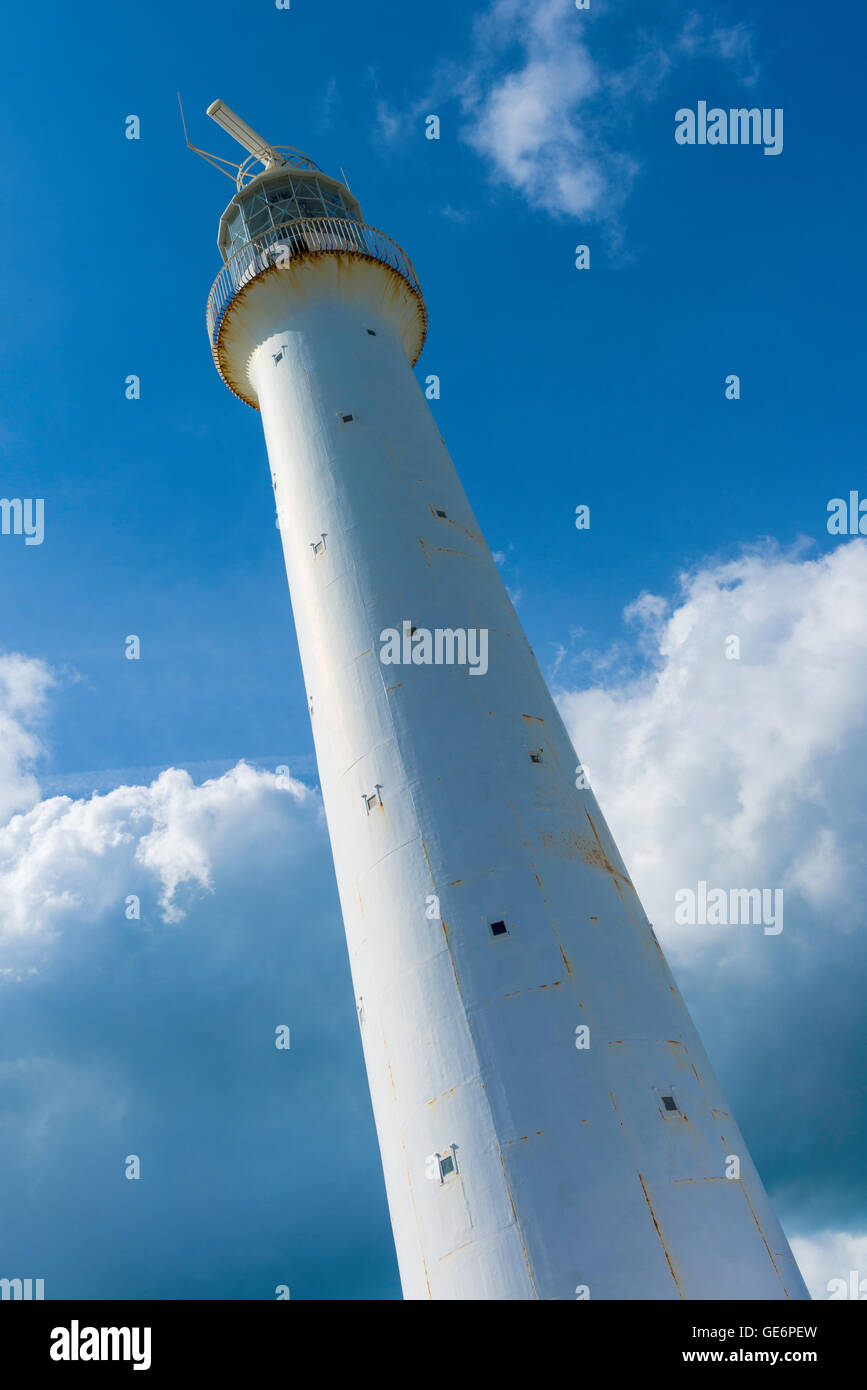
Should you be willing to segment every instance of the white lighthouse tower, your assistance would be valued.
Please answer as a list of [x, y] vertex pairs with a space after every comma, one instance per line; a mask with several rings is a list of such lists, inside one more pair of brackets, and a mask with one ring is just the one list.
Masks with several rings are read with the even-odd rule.
[[207, 324], [217, 370], [230, 389], [262, 415], [404, 1296], [409, 1299], [801, 1299], [809, 1295], [592, 791], [576, 775], [576, 755], [412, 369], [425, 341], [426, 309], [413, 265], [395, 242], [366, 224], [353, 193], [298, 152], [270, 146], [219, 101], [208, 112], [250, 152], [218, 231], [223, 264], [208, 301]]

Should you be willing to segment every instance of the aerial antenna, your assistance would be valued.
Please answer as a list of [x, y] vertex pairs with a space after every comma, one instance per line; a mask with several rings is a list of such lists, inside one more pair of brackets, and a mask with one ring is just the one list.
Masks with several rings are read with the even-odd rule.
[[186, 146], [232, 179], [240, 191], [256, 174], [253, 168], [254, 164], [261, 164], [265, 170], [290, 165], [300, 169], [318, 171], [318, 167], [311, 158], [292, 146], [272, 146], [220, 99], [215, 101], [207, 108], [207, 114], [248, 152], [248, 158], [241, 163], [205, 151], [191, 142], [187, 130], [181, 97], [178, 92], [178, 99]]
[[[187, 147], [211, 164], [221, 172], [237, 183], [241, 164], [207, 152], [194, 145], [189, 139], [180, 93], [177, 92], [178, 99], [184, 135]], [[228, 164], [228, 168], [221, 167]]]
[[251, 160], [260, 163], [267, 170], [273, 167], [290, 165], [300, 169], [318, 170], [318, 166], [303, 152], [292, 146], [284, 145], [274, 146], [258, 134], [255, 130], [224, 102], [218, 99], [207, 108], [207, 114], [227, 133], [247, 150], [250, 157], [240, 166], [239, 187], [252, 176], [250, 172]]
[[206, 113], [212, 119], [260, 162], [266, 167], [276, 162], [283, 162], [275, 149], [256, 132], [223, 101], [218, 99], [211, 103]]

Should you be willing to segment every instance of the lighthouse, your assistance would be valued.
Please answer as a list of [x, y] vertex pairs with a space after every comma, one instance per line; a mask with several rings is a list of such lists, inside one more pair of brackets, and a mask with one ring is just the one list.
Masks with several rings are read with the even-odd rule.
[[404, 1298], [437, 1300], [802, 1299], [808, 1296], [791, 1251], [539, 668], [413, 369], [426, 339], [427, 310], [412, 261], [389, 236], [368, 224], [351, 189], [295, 149], [270, 145], [220, 101], [207, 111], [249, 154], [233, 173], [237, 188], [219, 223], [221, 266], [207, 304], [207, 327], [215, 364], [224, 383], [262, 419], [345, 930], [359, 1024]]

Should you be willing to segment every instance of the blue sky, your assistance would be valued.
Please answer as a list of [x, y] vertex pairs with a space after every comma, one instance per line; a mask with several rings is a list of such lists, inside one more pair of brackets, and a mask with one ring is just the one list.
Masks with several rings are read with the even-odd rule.
[[[271, 140], [300, 146], [329, 174], [344, 168], [368, 221], [397, 240], [416, 263], [431, 328], [417, 372], [442, 379], [434, 411], [542, 667], [553, 686], [782, 1218], [818, 1288], [849, 1259], [867, 1260], [863, 1098], [856, 1068], [863, 1028], [863, 924], [865, 543], [827, 534], [827, 500], [867, 486], [863, 462], [864, 190], [858, 139], [865, 18], [851, 5], [827, 21], [812, 4], [604, 3], [388, 5], [294, 0], [289, 11], [258, 6], [20, 7], [8, 17], [3, 102], [7, 173], [0, 496], [45, 499], [45, 543], [0, 535], [0, 911], [0, 1190], [18, 1194], [6, 1220], [0, 1274], [45, 1277], [48, 1296], [270, 1297], [281, 1282], [297, 1297], [394, 1298], [399, 1293], [260, 423], [217, 379], [203, 329], [206, 295], [219, 266], [215, 231], [232, 184], [184, 148], [174, 93], [180, 88], [193, 140], [231, 158], [233, 145], [203, 114], [219, 95]], [[722, 882], [784, 882], [790, 923], [778, 942], [682, 941], [673, 927], [672, 888], [714, 875]], [[676, 145], [674, 111], [698, 103], [784, 108], [784, 151]], [[744, 635], [744, 663], [715, 664], [722, 633]], [[270, 1039], [280, 1022], [293, 1025], [292, 1051], [277, 1054]], [[123, 1180], [123, 1156], [142, 1154], [142, 1181]], [[123, 919], [127, 893], [142, 895], [142, 921]], [[142, 660], [123, 659], [128, 633], [141, 636]], [[590, 504], [591, 530], [574, 529], [576, 504]], [[127, 374], [141, 376], [141, 400], [124, 399]], [[575, 270], [574, 247], [587, 243], [592, 268]], [[123, 138], [127, 115], [140, 116], [141, 140]], [[440, 115], [441, 139], [425, 140], [427, 114]], [[741, 399], [725, 400], [727, 374], [741, 377]]]

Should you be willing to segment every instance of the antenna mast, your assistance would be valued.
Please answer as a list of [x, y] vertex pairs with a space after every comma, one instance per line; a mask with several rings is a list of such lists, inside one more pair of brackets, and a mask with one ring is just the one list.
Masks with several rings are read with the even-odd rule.
[[[178, 99], [185, 141], [188, 148], [210, 163], [222, 173], [237, 183], [238, 175], [241, 167], [240, 163], [209, 153], [196, 146], [189, 140], [181, 97], [178, 91]], [[229, 168], [220, 167], [227, 164]], [[230, 172], [230, 168], [235, 172]]]

